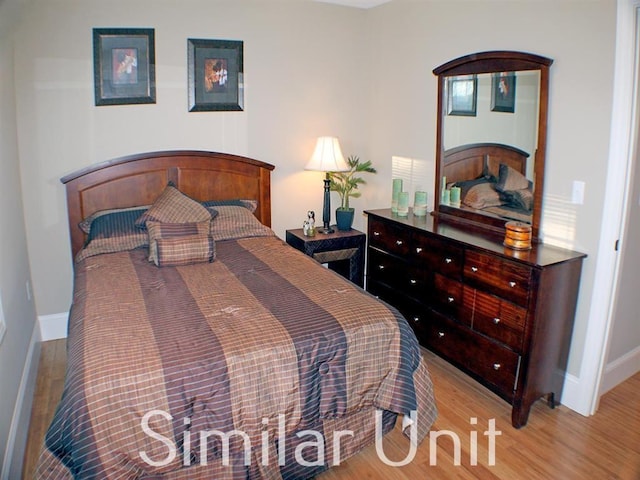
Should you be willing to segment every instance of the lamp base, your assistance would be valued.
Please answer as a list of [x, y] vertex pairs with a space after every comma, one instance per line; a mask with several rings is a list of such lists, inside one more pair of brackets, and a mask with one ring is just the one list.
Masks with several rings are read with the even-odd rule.
[[335, 233], [335, 231], [334, 229], [330, 227], [325, 227], [327, 228], [317, 228], [316, 231], [321, 234], [330, 234]]

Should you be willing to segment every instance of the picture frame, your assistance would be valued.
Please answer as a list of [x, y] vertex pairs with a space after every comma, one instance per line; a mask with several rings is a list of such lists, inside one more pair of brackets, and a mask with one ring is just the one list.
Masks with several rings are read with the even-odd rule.
[[491, 111], [511, 113], [515, 113], [516, 76], [514, 72], [500, 72], [492, 74], [491, 95]]
[[188, 39], [188, 112], [217, 111], [244, 111], [243, 53], [243, 41], [228, 40]]
[[155, 63], [155, 40], [154, 29], [148, 28], [93, 28], [94, 79], [95, 101], [95, 106], [137, 104], [156, 104]]
[[477, 102], [477, 76], [474, 74], [470, 75], [460, 75], [447, 78], [447, 115], [468, 116], [476, 116]]

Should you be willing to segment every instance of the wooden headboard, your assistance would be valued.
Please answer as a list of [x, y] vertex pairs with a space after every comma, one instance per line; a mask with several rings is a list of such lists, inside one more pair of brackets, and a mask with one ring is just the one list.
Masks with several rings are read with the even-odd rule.
[[444, 152], [444, 165], [442, 171], [448, 183], [479, 178], [486, 170], [498, 178], [499, 164], [506, 164], [526, 176], [527, 159], [529, 154], [515, 147], [496, 143], [475, 143], [455, 147]]
[[144, 153], [118, 158], [85, 168], [63, 177], [61, 181], [66, 187], [69, 226], [71, 239], [72, 259], [84, 244], [87, 235], [77, 226], [81, 220], [98, 211], [115, 208], [150, 205], [162, 192], [170, 180], [182, 192], [198, 201], [240, 199], [257, 199], [258, 205], [255, 215], [264, 225], [271, 226], [270, 174], [274, 166], [264, 162], [236, 155], [203, 151], [181, 150]]

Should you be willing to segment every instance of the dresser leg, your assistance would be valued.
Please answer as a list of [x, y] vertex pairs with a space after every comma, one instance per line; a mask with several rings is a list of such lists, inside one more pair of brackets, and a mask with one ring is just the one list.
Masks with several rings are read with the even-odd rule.
[[548, 406], [552, 409], [556, 409], [554, 408], [558, 405], [557, 404], [555, 400], [555, 394], [552, 392], [547, 395], [547, 400]]
[[531, 406], [530, 404], [527, 406], [514, 406], [512, 410], [512, 426], [517, 429], [524, 427], [527, 423]]

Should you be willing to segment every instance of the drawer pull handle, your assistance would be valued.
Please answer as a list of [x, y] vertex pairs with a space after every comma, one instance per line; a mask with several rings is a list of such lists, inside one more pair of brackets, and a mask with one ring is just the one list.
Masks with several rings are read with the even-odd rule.
[[413, 285], [414, 285], [418, 282], [414, 279], [410, 279], [410, 283]]
[[510, 281], [509, 284], [510, 287], [513, 288], [516, 286], [516, 282], [512, 281]]
[[445, 263], [449, 264], [452, 263], [452, 259], [450, 258], [445, 258]]
[[379, 270], [384, 270], [385, 268], [385, 266], [383, 265], [378, 265]]
[[373, 234], [375, 236], [380, 236], [380, 232], [374, 231]]
[[494, 363], [493, 366], [494, 370], [496, 370], [496, 371], [500, 369], [501, 368], [501, 364], [499, 363]]
[[396, 242], [396, 246], [397, 245], [399, 246], [403, 244], [403, 241], [401, 240], [397, 240]]
[[493, 323], [497, 325], [499, 324], [501, 320], [499, 319], [501, 318], [497, 318], [497, 317], [493, 319]]
[[475, 273], [476, 272], [478, 271], [478, 267], [474, 266], [472, 266], [471, 269], [471, 271]]
[[442, 338], [446, 335], [442, 332], [438, 332], [438, 337], [440, 338]]
[[424, 249], [420, 247], [416, 247], [416, 253], [421, 253], [423, 250]]
[[449, 296], [448, 298], [447, 296], [447, 299], [449, 303], [453, 303], [455, 301], [454, 297]]

